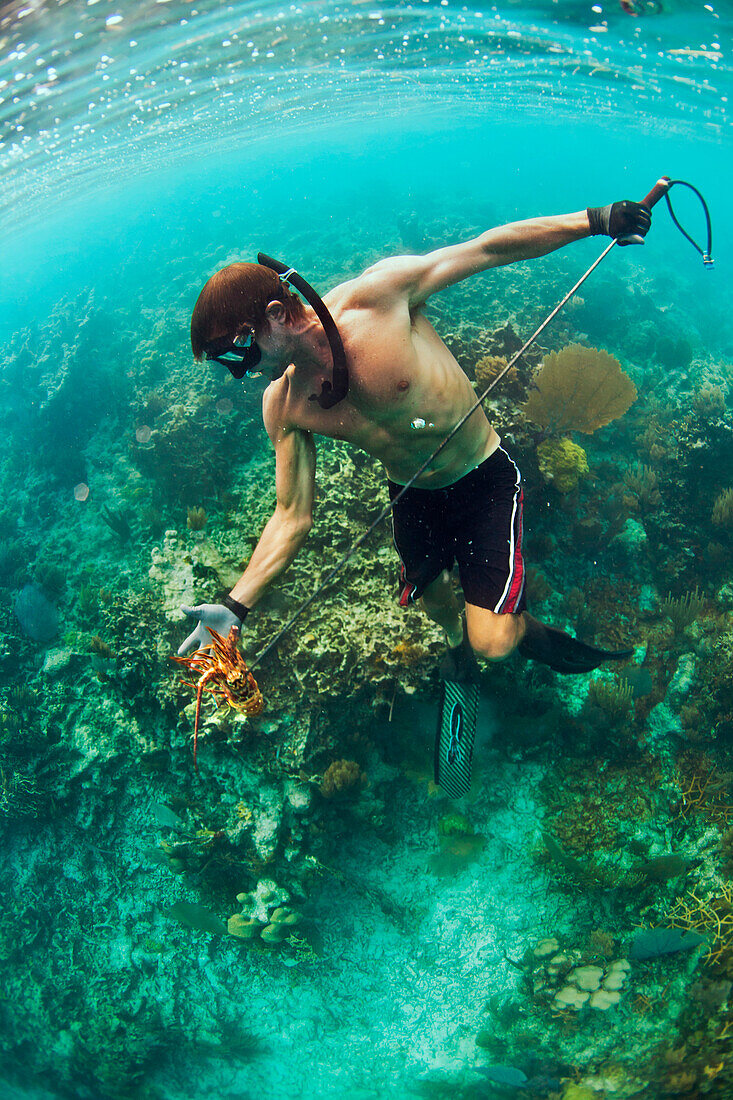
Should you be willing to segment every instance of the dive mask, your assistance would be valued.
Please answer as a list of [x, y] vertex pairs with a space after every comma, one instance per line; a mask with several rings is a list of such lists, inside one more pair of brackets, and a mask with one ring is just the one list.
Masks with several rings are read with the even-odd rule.
[[256, 342], [254, 329], [250, 326], [246, 326], [233, 340], [229, 337], [213, 341], [208, 346], [206, 350], [206, 359], [226, 366], [235, 378], [240, 379], [254, 372], [261, 358], [261, 351]]

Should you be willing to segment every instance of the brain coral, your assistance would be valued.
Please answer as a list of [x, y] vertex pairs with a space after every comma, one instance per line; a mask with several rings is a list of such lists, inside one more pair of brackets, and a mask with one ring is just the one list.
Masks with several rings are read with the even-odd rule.
[[580, 479], [589, 473], [586, 453], [582, 448], [566, 438], [558, 440], [547, 440], [540, 444], [537, 448], [539, 468], [544, 479], [552, 484], [559, 492], [568, 493], [576, 489]]
[[636, 399], [637, 393], [635, 385], [614, 357], [603, 351], [578, 345], [570, 345], [558, 352], [548, 354], [534, 381], [536, 387], [523, 407], [524, 415], [535, 424], [552, 431], [576, 430], [589, 434], [624, 414]]

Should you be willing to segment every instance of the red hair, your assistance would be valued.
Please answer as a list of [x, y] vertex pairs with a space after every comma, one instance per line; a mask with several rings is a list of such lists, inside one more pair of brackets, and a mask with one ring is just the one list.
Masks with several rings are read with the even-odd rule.
[[285, 307], [287, 321], [295, 321], [305, 315], [303, 304], [273, 270], [258, 264], [239, 262], [223, 267], [207, 281], [198, 298], [191, 318], [191, 344], [195, 360], [200, 361], [209, 343], [229, 335], [236, 336], [247, 324], [257, 332], [267, 327], [265, 311], [268, 303], [275, 300], [282, 302]]

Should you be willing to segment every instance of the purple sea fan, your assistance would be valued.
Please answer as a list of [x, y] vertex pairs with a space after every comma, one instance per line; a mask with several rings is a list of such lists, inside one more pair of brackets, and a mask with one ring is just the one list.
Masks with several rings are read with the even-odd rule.
[[14, 608], [15, 614], [25, 635], [35, 641], [41, 643], [47, 643], [57, 635], [59, 627], [59, 618], [57, 610], [38, 586], [33, 584], [26, 584], [16, 598]]

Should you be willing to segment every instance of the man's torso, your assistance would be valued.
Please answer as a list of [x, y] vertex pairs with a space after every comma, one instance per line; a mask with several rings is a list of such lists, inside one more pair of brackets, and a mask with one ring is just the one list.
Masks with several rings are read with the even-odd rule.
[[[404, 299], [386, 299], [371, 292], [368, 274], [333, 289], [324, 299], [340, 331], [349, 368], [349, 393], [345, 399], [328, 411], [309, 399], [313, 390], [312, 381], [303, 388], [293, 365], [269, 388], [278, 387], [277, 401], [285, 426], [347, 441], [382, 461], [392, 481], [405, 484], [475, 401], [474, 389], [457, 362], [420, 310], [411, 311]], [[416, 484], [436, 488], [453, 483], [495, 451], [500, 440], [482, 410], [478, 408]]]

